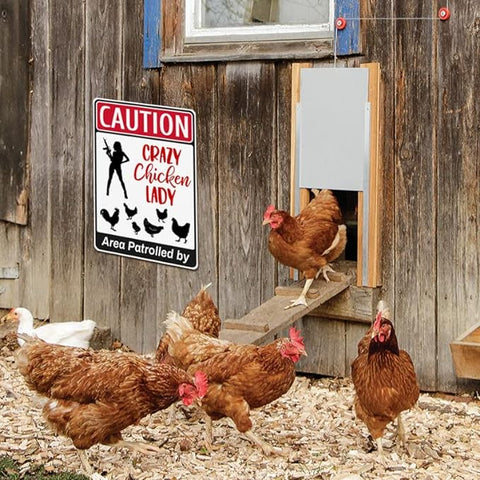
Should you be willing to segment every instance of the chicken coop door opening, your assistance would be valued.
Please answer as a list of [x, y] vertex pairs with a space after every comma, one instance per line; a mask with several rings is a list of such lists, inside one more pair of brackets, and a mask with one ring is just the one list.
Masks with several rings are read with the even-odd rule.
[[380, 285], [379, 211], [378, 207], [381, 183], [379, 152], [380, 71], [379, 64], [365, 64], [360, 68], [311, 68], [312, 64], [295, 64], [292, 69], [292, 152], [291, 212], [297, 215], [310, 199], [309, 189], [331, 189], [339, 202], [347, 229], [347, 245], [344, 255], [345, 260], [357, 261], [357, 285], [375, 287]]

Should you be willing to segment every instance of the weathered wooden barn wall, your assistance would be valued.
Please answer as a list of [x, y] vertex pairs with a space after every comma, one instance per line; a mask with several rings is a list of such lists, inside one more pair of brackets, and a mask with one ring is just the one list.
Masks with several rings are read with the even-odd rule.
[[[162, 331], [162, 321], [168, 309], [181, 309], [201, 285], [213, 281], [212, 292], [223, 318], [238, 318], [270, 297], [276, 285], [288, 283], [288, 269], [276, 265], [267, 250], [267, 230], [261, 227], [263, 211], [272, 200], [284, 208], [289, 205], [291, 61], [253, 61], [168, 64], [157, 70], [142, 69], [143, 2], [122, 0], [114, 5], [106, 0], [67, 2], [56, 0], [30, 0], [32, 40], [28, 225], [0, 222], [0, 267], [20, 265], [19, 280], [0, 279], [0, 306], [4, 308], [23, 303], [39, 317], [55, 320], [94, 318], [135, 350], [152, 351]], [[479, 318], [479, 179], [480, 169], [478, 133], [479, 107], [480, 3], [475, 0], [450, 0], [451, 20], [396, 20], [392, 17], [436, 18], [439, 2], [364, 0], [362, 16], [380, 19], [363, 21], [363, 56], [340, 61], [336, 66], [356, 65], [364, 61], [380, 61], [384, 86], [383, 141], [384, 164], [382, 260], [383, 286], [378, 293], [392, 304], [399, 340], [414, 358], [423, 389], [453, 391], [461, 384], [454, 376], [448, 343]], [[191, 108], [197, 112], [199, 270], [191, 271], [100, 253], [93, 249], [92, 101], [96, 96]], [[303, 370], [332, 375], [346, 375], [364, 324], [308, 316], [301, 323], [311, 353]], [[315, 61], [315, 66], [331, 66], [331, 60]]]

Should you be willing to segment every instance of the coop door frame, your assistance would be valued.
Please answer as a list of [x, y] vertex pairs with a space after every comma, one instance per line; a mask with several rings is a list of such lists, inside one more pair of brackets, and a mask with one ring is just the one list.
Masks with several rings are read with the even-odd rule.
[[[380, 63], [365, 63], [359, 67], [368, 69], [368, 84], [367, 107], [369, 116], [365, 131], [369, 138], [369, 158], [363, 173], [364, 177], [363, 188], [358, 191], [357, 262], [357, 286], [376, 287], [381, 285], [381, 251], [380, 247], [381, 223], [379, 207], [382, 183], [382, 165], [379, 146], [380, 132], [380, 117], [382, 93]], [[292, 215], [297, 214], [310, 200], [309, 189], [299, 187], [299, 167], [300, 149], [298, 140], [301, 134], [301, 123], [298, 108], [300, 101], [301, 70], [305, 68], [312, 68], [312, 63], [294, 63], [292, 67], [291, 130], [291, 168], [290, 211]]]

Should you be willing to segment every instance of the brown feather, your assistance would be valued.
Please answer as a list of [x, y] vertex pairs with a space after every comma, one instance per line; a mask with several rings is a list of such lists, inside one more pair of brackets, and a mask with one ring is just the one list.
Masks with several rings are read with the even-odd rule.
[[288, 391], [295, 378], [295, 363], [281, 354], [281, 350], [291, 341], [286, 338], [277, 340], [265, 346], [247, 345], [238, 345], [227, 341], [216, 339], [200, 333], [188, 327], [188, 322], [184, 322], [180, 333], [173, 334], [176, 340], [170, 345], [169, 352], [177, 366], [186, 369], [189, 373], [201, 369], [208, 377], [209, 387], [206, 395], [202, 400], [202, 407], [214, 420], [226, 416], [232, 418], [240, 432], [246, 432], [251, 426], [249, 415], [250, 408], [257, 408], [272, 402]]
[[84, 449], [98, 443], [113, 443], [121, 439], [121, 430], [128, 426], [136, 423], [145, 416], [166, 408], [179, 399], [179, 384], [184, 383], [194, 386], [192, 377], [184, 371], [171, 365], [155, 364], [134, 353], [84, 350], [85, 349], [48, 344], [40, 340], [26, 342], [18, 351], [17, 362], [20, 371], [30, 388], [50, 398], [43, 410], [45, 418], [55, 431], [71, 438], [77, 448]]
[[[221, 326], [221, 318], [220, 320], [218, 309], [209, 293], [207, 291], [208, 286], [201, 288], [197, 295], [187, 304], [183, 311], [182, 316], [188, 319], [196, 330], [207, 335], [218, 338]], [[155, 357], [157, 362], [164, 362], [171, 363], [168, 353], [168, 347], [171, 340], [169, 335], [165, 333], [160, 340], [157, 348]]]
[[[355, 408], [357, 415], [366, 425], [374, 439], [381, 437], [387, 424], [392, 421], [403, 411], [412, 408], [418, 399], [419, 395], [419, 388], [412, 360], [406, 351], [398, 349], [398, 344], [393, 326], [390, 321], [382, 318], [381, 326], [390, 325], [390, 337], [385, 342], [381, 342], [376, 338], [372, 338], [373, 325], [358, 344], [359, 355], [352, 363], [352, 378], [356, 392], [355, 403]], [[370, 337], [367, 348], [367, 338]]]
[[269, 235], [268, 244], [269, 251], [280, 263], [302, 271], [307, 279], [314, 278], [318, 271], [332, 261], [338, 258], [345, 249], [346, 241], [346, 229], [341, 230], [339, 244], [326, 255], [323, 254], [332, 244], [339, 230], [342, 220], [342, 215], [336, 198], [330, 190], [322, 190], [296, 217], [292, 217], [288, 212], [281, 210], [272, 210], [271, 215], [282, 219], [279, 228], [272, 228]]

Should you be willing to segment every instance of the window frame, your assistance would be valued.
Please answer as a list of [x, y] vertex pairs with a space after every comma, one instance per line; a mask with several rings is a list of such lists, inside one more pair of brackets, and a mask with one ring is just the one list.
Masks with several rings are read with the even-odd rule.
[[[144, 68], [158, 68], [164, 63], [223, 61], [294, 59], [315, 59], [333, 56], [334, 52], [338, 55], [348, 55], [360, 53], [360, 0], [335, 0], [333, 18], [343, 17], [347, 19], [347, 27], [342, 30], [333, 30], [328, 37], [285, 39], [266, 38], [262, 40], [246, 41], [186, 42], [185, 21], [185, 0], [144, 0]], [[275, 29], [280, 30], [278, 26], [274, 27], [269, 34], [275, 36]]]
[[201, 43], [234, 42], [239, 41], [250, 42], [288, 40], [330, 38], [333, 36], [334, 21], [334, 0], [327, 0], [329, 5], [329, 21], [323, 24], [307, 24], [278, 25], [264, 24], [239, 26], [233, 27], [198, 28], [193, 24], [199, 19], [199, 15], [196, 10], [199, 0], [184, 0], [185, 10], [185, 14], [184, 18], [191, 18], [195, 21], [190, 22], [185, 22], [185, 37], [186, 43], [191, 44]]

